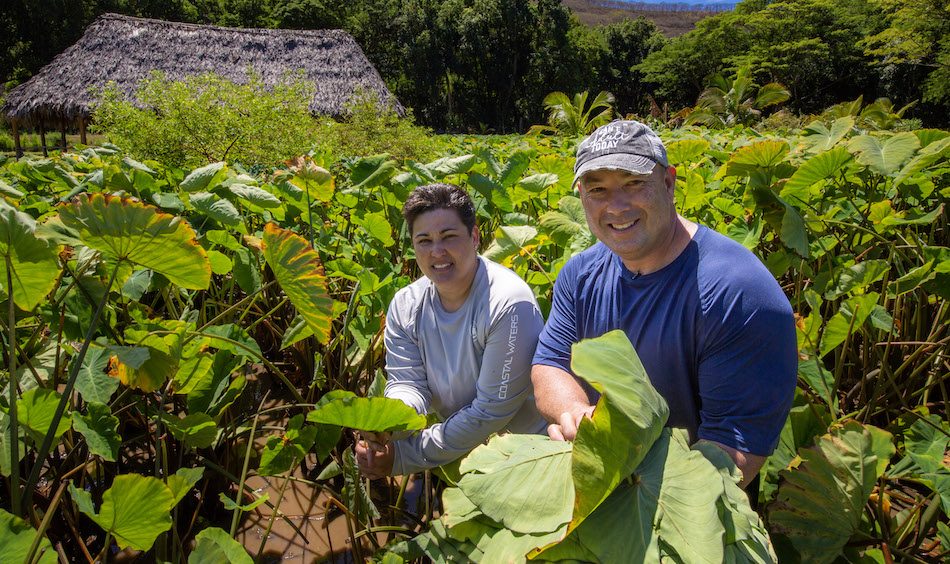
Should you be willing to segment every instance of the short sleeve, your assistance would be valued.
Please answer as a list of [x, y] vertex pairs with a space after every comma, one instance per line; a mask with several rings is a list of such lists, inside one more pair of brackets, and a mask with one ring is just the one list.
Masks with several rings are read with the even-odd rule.
[[721, 283], [704, 297], [701, 350], [699, 354], [698, 383], [701, 406], [698, 438], [715, 441], [755, 455], [768, 456], [774, 450], [791, 405], [797, 380], [797, 347], [793, 312], [786, 297], [774, 279], [756, 258], [752, 257], [756, 263], [752, 273], [743, 275], [737, 283], [728, 288]]
[[578, 339], [575, 298], [577, 292], [576, 283], [576, 272], [570, 260], [561, 271], [555, 282], [553, 293], [551, 310], [548, 318], [540, 335], [538, 345], [533, 360], [533, 364], [548, 365], [570, 372], [571, 347]]

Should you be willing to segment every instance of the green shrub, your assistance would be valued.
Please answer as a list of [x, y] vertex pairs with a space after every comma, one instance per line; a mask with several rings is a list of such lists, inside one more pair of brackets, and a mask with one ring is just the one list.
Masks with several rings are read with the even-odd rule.
[[136, 157], [156, 159], [168, 164], [182, 165], [221, 161], [240, 162], [247, 164], [274, 164], [306, 151], [311, 144], [315, 123], [308, 110], [308, 102], [311, 98], [312, 85], [290, 74], [274, 86], [267, 86], [258, 74], [249, 71], [247, 84], [239, 85], [211, 73], [173, 81], [156, 71], [143, 81], [135, 97], [136, 103], [128, 101], [113, 87], [102, 91], [94, 116], [98, 128], [110, 136], [112, 141]]
[[363, 90], [357, 90], [346, 104], [346, 115], [340, 123], [328, 118], [321, 123], [317, 137], [317, 149], [341, 158], [386, 153], [399, 160], [409, 159], [424, 161], [433, 154], [434, 143], [429, 129], [415, 125], [410, 111], [401, 119], [392, 107], [387, 106], [382, 109], [376, 94]]

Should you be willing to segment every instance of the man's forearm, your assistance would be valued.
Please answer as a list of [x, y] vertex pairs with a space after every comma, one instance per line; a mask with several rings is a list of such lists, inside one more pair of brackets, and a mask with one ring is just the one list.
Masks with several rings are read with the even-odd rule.
[[739, 484], [742, 488], [746, 488], [761, 469], [766, 461], [766, 457], [745, 452], [725, 445], [715, 441], [707, 441], [721, 448], [731, 457], [742, 474], [743, 480]]
[[532, 368], [531, 377], [539, 413], [549, 422], [557, 422], [562, 413], [591, 405], [584, 389], [573, 375], [561, 369], [552, 366], [535, 364]]

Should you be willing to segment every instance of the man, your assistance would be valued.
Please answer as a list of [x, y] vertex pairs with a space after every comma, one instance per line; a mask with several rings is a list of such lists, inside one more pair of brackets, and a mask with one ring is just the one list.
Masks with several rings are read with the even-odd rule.
[[541, 335], [532, 373], [539, 412], [551, 423], [547, 433], [554, 440], [573, 440], [582, 417], [591, 417], [597, 392], [570, 373], [570, 345], [582, 339], [596, 337], [615, 329], [623, 329], [634, 346], [654, 386], [670, 405], [669, 426], [687, 428], [692, 440], [708, 440], [722, 447], [734, 460], [748, 485], [774, 448], [791, 406], [797, 375], [797, 349], [792, 307], [774, 278], [755, 255], [731, 239], [679, 216], [675, 209], [675, 168], [669, 165], [664, 144], [648, 126], [635, 121], [618, 121], [602, 126], [578, 146], [575, 175], [589, 228], [600, 242], [568, 261], [556, 280], [551, 313]]
[[533, 399], [530, 379], [531, 361], [544, 320], [529, 286], [511, 270], [478, 256], [479, 233], [475, 223], [475, 207], [465, 190], [450, 184], [431, 184], [412, 191], [402, 210], [412, 241], [416, 261], [424, 276], [397, 293], [388, 309], [384, 338], [388, 379], [384, 395], [401, 400], [421, 413], [434, 412], [441, 421], [412, 436], [390, 442], [390, 436], [365, 433], [354, 449], [360, 472], [372, 479], [390, 475], [405, 475], [454, 461], [497, 432], [543, 433], [546, 423], [537, 412]]

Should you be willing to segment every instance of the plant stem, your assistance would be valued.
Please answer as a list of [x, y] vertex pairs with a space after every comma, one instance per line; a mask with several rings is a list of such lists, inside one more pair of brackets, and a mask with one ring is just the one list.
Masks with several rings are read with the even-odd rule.
[[49, 506], [45, 513], [44, 518], [37, 531], [26, 557], [25, 562], [32, 562], [41, 556], [36, 554], [43, 538], [50, 525], [68, 482], [62, 481]]
[[[68, 380], [63, 390], [60, 401], [41, 446], [36, 452], [36, 460], [26, 485], [27, 498], [38, 482], [40, 473], [43, 466], [43, 461], [49, 453], [56, 430], [69, 402], [81, 366], [106, 304], [108, 302], [110, 289], [115, 280], [122, 261], [118, 261], [105, 288], [104, 294], [91, 321], [80, 350], [73, 361]], [[15, 452], [17, 443], [13, 443]]]
[[[250, 454], [253, 449], [253, 443], [260, 414], [261, 409], [270, 393], [269, 389], [263, 398], [255, 415], [247, 442], [244, 462], [237, 490], [237, 505], [241, 506], [240, 503], [249, 465]], [[235, 535], [242, 511], [240, 507], [234, 509], [230, 531], [230, 535], [233, 539]]]
[[[12, 268], [8, 259], [6, 265], [8, 304], [8, 340], [9, 410], [8, 415], [10, 436], [9, 441], [11, 456], [11, 473], [10, 477], [12, 508], [13, 515], [26, 516], [25, 508], [21, 510], [21, 491], [19, 461], [18, 419], [16, 397], [19, 384], [16, 372], [15, 317], [15, 307], [12, 288]], [[38, 463], [42, 459], [38, 458]]]

